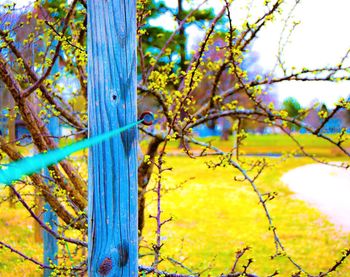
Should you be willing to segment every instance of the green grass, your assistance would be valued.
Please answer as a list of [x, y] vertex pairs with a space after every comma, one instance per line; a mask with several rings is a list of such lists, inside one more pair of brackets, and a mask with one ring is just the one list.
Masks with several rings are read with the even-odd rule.
[[[301, 154], [299, 147], [289, 136], [282, 134], [269, 134], [265, 135], [255, 134], [248, 134], [247, 138], [242, 143], [240, 150], [243, 154], [283, 154], [288, 153]], [[325, 157], [341, 157], [345, 155], [334, 145], [324, 139], [317, 138], [316, 136], [308, 134], [294, 134], [295, 139], [299, 141], [307, 153], [315, 155], [319, 155]], [[226, 141], [220, 140], [220, 137], [208, 137], [206, 138], [198, 138], [199, 141], [206, 142], [211, 142], [211, 144], [225, 151], [230, 151], [234, 146], [233, 137]], [[179, 142], [170, 142], [168, 146], [169, 152], [179, 152], [178, 146]], [[192, 150], [202, 151], [200, 147], [194, 144], [190, 144]], [[350, 149], [350, 140], [347, 140], [343, 146], [348, 149]], [[147, 141], [141, 143], [144, 149], [147, 145]], [[336, 140], [336, 135], [329, 135], [330, 138]]]
[[[181, 157], [170, 157], [167, 164], [175, 168], [167, 177], [164, 183], [169, 188], [173, 187], [185, 180], [194, 177], [180, 189], [170, 190], [164, 195], [163, 201], [164, 219], [171, 216], [175, 219], [164, 226], [163, 240], [164, 246], [162, 254], [164, 258], [170, 257], [182, 262], [188, 267], [198, 272], [210, 268], [201, 276], [217, 276], [222, 273], [228, 273], [233, 264], [236, 251], [247, 245], [252, 249], [241, 259], [240, 266], [246, 264], [248, 258], [254, 258], [255, 262], [251, 265], [251, 270], [260, 276], [267, 276], [277, 270], [281, 271], [281, 276], [289, 276], [297, 270], [284, 256], [271, 260], [275, 248], [271, 233], [268, 229], [267, 220], [255, 194], [249, 184], [234, 181], [234, 176], [238, 173], [229, 168], [207, 169], [203, 162]], [[304, 202], [296, 199], [286, 186], [279, 181], [281, 175], [290, 169], [310, 162], [306, 159], [295, 158], [283, 163], [277, 162], [275, 166], [265, 172], [257, 184], [262, 192], [278, 191], [278, 197], [270, 202], [269, 207], [280, 237], [285, 246], [287, 251], [300, 265], [313, 274], [323, 271], [333, 265], [333, 261], [340, 256], [341, 250], [349, 246], [350, 236], [335, 229], [320, 212], [309, 206]], [[145, 244], [150, 245], [154, 240], [155, 221], [148, 218], [146, 229], [144, 234]], [[165, 260], [160, 268], [187, 273]], [[332, 276], [347, 276], [345, 272], [350, 272], [350, 265], [347, 261], [340, 271]], [[148, 214], [154, 214], [155, 210], [154, 196], [150, 193], [149, 198], [151, 202], [147, 210]], [[149, 264], [153, 257], [147, 256], [142, 259], [142, 263]], [[146, 254], [150, 251], [142, 250]]]

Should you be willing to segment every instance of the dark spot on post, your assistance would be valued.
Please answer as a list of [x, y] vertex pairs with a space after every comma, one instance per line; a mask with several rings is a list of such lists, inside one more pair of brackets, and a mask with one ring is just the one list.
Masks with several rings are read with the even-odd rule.
[[129, 255], [129, 250], [128, 243], [125, 241], [123, 241], [122, 244], [118, 245], [119, 261], [119, 267], [123, 267], [128, 263]]
[[114, 94], [113, 96], [112, 94], [112, 98], [115, 102], [117, 98], [117, 95]]
[[112, 259], [110, 258], [105, 258], [101, 264], [98, 271], [102, 276], [104, 276], [108, 275], [108, 273], [112, 270], [113, 266]]

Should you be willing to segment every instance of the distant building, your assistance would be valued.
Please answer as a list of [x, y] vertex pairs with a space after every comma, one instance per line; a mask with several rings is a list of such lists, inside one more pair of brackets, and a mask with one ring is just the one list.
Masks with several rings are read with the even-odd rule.
[[[6, 88], [3, 83], [0, 82], [0, 131], [1, 135], [5, 136], [8, 135], [9, 125], [9, 109], [11, 106], [11, 102], [12, 97]], [[14, 123], [15, 123], [15, 139], [19, 139], [24, 137], [26, 138], [20, 142], [25, 144], [30, 142], [30, 139], [29, 132], [26, 127], [24, 122], [21, 120], [19, 116], [17, 116], [17, 117]]]
[[216, 124], [214, 128], [209, 128], [207, 125], [203, 124], [198, 126], [194, 128], [193, 127], [193, 132], [200, 137], [206, 137], [217, 136], [221, 136], [222, 132], [222, 130], [221, 126], [217, 125]]
[[331, 118], [326, 124], [323, 128], [322, 131], [325, 133], [334, 134], [332, 133], [337, 133], [341, 132], [342, 128], [347, 127], [345, 126], [344, 125], [344, 120], [343, 122], [342, 118], [334, 117], [336, 118]]
[[8, 112], [7, 108], [9, 107], [10, 103], [10, 99], [11, 95], [10, 95], [2, 82], [0, 82], [0, 131], [2, 135], [5, 135], [7, 133], [8, 123], [8, 119], [6, 116]]
[[[350, 111], [340, 110], [328, 121], [322, 129], [321, 131], [324, 133], [333, 134], [341, 132], [342, 129], [345, 128], [347, 133], [350, 133]], [[305, 119], [305, 123], [311, 127], [314, 128], [318, 128], [322, 122], [318, 114], [319, 110], [311, 110]], [[308, 133], [307, 129], [302, 128], [299, 133]]]

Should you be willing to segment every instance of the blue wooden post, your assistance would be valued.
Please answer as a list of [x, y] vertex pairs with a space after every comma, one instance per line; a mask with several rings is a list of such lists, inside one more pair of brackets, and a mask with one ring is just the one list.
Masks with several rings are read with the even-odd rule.
[[[89, 153], [89, 217], [88, 270], [89, 276], [104, 276], [133, 277], [138, 275], [137, 263], [138, 259], [137, 206], [137, 129], [135, 127], [105, 142], [90, 148]], [[89, 136], [94, 136], [117, 128], [136, 121], [136, 11], [136, 0], [113, 0], [95, 1], [88, 1], [88, 94]]]
[[[43, 244], [44, 260], [44, 264], [49, 265], [51, 263], [57, 265], [58, 261], [57, 257], [58, 251], [57, 239], [47, 232], [48, 231], [43, 230]], [[57, 228], [58, 220], [57, 215], [52, 209], [50, 205], [46, 202], [44, 205], [43, 221], [51, 227], [53, 231], [57, 232]], [[61, 134], [60, 132], [59, 119], [58, 117], [51, 117], [47, 126], [47, 127], [51, 135], [58, 138]], [[52, 75], [59, 72], [59, 66], [57, 60], [53, 67], [51, 73]], [[53, 271], [49, 269], [44, 269], [44, 277], [49, 277]], [[50, 177], [50, 174], [47, 168], [44, 171], [44, 175]], [[55, 139], [57, 143], [59, 139]]]
[[[57, 240], [50, 234], [47, 231], [43, 230], [43, 240], [44, 260], [44, 264], [50, 265], [50, 260], [52, 263], [57, 265], [57, 255], [58, 249]], [[46, 202], [44, 206], [45, 211], [43, 215], [43, 220], [45, 224], [49, 224], [52, 229], [57, 233], [57, 225], [58, 221], [56, 213], [52, 210], [51, 206]], [[59, 119], [56, 117], [50, 119], [48, 126], [47, 126], [52, 136], [60, 136], [59, 127]], [[49, 277], [52, 271], [52, 270], [48, 269], [44, 269], [44, 277]], [[50, 176], [49, 172], [46, 168], [44, 172], [45, 176]]]

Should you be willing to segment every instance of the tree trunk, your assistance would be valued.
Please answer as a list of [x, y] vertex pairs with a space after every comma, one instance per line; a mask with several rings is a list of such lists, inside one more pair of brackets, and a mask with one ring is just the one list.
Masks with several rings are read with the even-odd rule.
[[146, 207], [145, 196], [147, 189], [148, 184], [150, 180], [153, 169], [153, 164], [156, 154], [157, 156], [159, 145], [164, 141], [156, 136], [150, 143], [147, 150], [146, 155], [149, 156], [149, 160], [142, 162], [138, 169], [138, 208], [138, 226], [139, 236], [142, 236], [142, 231], [144, 227], [145, 207]]
[[[179, 31], [179, 36], [180, 58], [181, 58], [180, 62], [180, 66], [181, 70], [185, 70], [186, 51], [186, 43], [185, 30], [184, 26], [182, 26]], [[183, 10], [183, 0], [178, 0], [178, 7], [177, 20], [179, 24], [184, 19]]]
[[[8, 93], [9, 105], [9, 111], [8, 126], [9, 142], [12, 143], [16, 140], [15, 129], [16, 115], [14, 111], [14, 100], [12, 96]], [[9, 193], [9, 206], [10, 208], [14, 208], [15, 206], [15, 196], [12, 190], [10, 188]]]
[[[35, 188], [34, 197], [36, 198], [34, 199], [35, 205], [35, 209], [34, 211], [37, 216], [41, 219], [42, 219], [43, 207], [43, 200], [41, 194], [40, 196], [40, 192], [39, 188]], [[37, 243], [41, 243], [43, 242], [42, 229], [40, 225], [34, 220], [33, 219], [34, 231], [34, 241]]]

